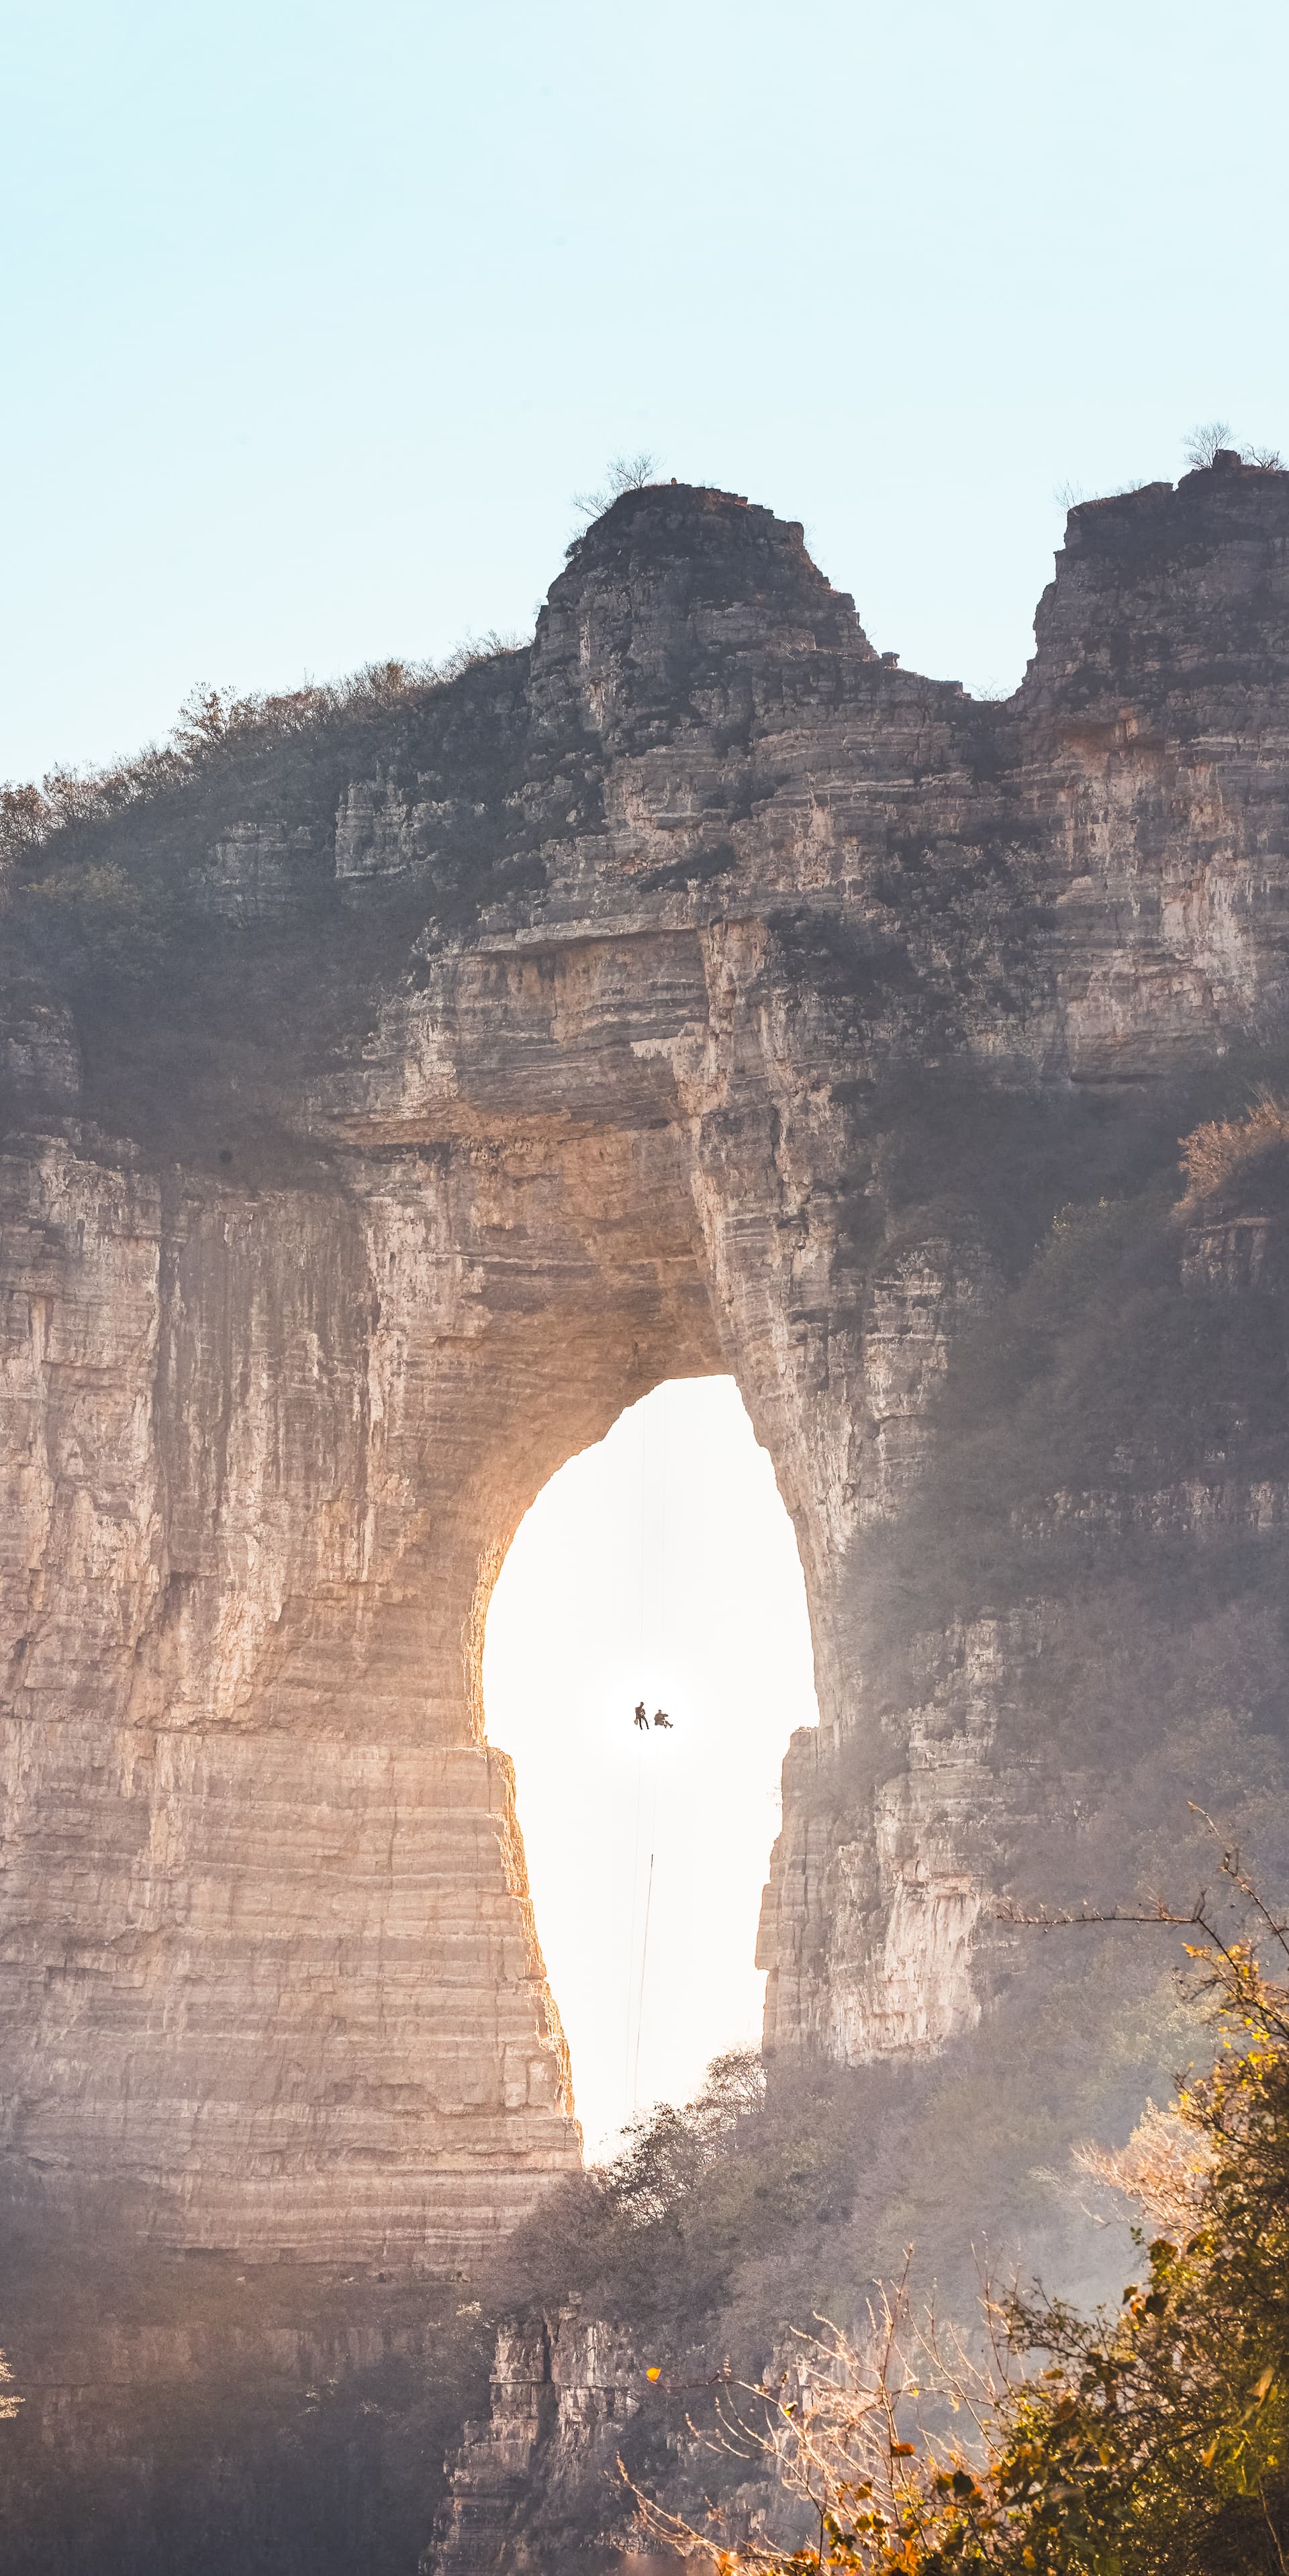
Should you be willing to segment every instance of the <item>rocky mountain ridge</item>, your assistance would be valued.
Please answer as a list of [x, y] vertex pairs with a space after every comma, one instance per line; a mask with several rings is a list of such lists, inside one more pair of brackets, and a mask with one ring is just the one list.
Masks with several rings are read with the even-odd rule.
[[878, 656], [791, 526], [727, 494], [674, 486], [626, 494], [572, 551], [527, 650], [484, 659], [441, 688], [390, 680], [351, 701], [243, 714], [188, 758], [14, 827], [0, 996], [4, 1438], [0, 2128], [10, 2191], [63, 2225], [122, 2228], [157, 2246], [439, 2275], [463, 2268], [581, 2163], [566, 2057], [527, 1892], [508, 1761], [487, 1739], [479, 1665], [490, 1587], [520, 1516], [552, 1472], [665, 1376], [733, 1373], [796, 1527], [812, 1614], [821, 1728], [793, 1741], [761, 1928], [772, 2071], [938, 2051], [992, 2022], [1034, 1967], [999, 1898], [1121, 1895], [1149, 1867], [1190, 1868], [1188, 1797], [1270, 1831], [1283, 1783], [1284, 1186], [1274, 1151], [1220, 1196], [1178, 1206], [1178, 1138], [1289, 1073], [1289, 475], [1220, 458], [1211, 470], [1073, 511], [1022, 688], [983, 705]]

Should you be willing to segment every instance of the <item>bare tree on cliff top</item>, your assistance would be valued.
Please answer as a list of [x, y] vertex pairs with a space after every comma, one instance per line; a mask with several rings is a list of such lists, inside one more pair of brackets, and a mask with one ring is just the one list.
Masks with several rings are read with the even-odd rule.
[[1244, 443], [1233, 449], [1233, 435], [1229, 423], [1218, 419], [1197, 426], [1189, 434], [1184, 445], [1185, 458], [1194, 470], [1211, 469], [1219, 454], [1235, 452], [1244, 465], [1269, 470], [1285, 470], [1279, 449]]
[[619, 456], [611, 460], [607, 468], [603, 485], [595, 490], [574, 494], [573, 505], [589, 523], [600, 516], [628, 491], [645, 489], [658, 478], [660, 459], [650, 451], [641, 451], [631, 457]]
[[1189, 465], [1196, 471], [1211, 468], [1217, 454], [1230, 446], [1232, 433], [1229, 422], [1216, 419], [1198, 425], [1191, 430], [1184, 443], [1184, 454]]

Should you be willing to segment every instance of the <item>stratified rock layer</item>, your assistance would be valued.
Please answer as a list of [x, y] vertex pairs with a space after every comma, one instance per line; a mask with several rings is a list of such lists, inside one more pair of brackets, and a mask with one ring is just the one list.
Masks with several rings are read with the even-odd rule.
[[[1214, 1066], [1284, 1044], [1289, 943], [1289, 477], [1229, 463], [1073, 514], [1022, 690], [998, 707], [881, 662], [790, 526], [721, 493], [669, 488], [626, 495], [572, 552], [533, 643], [390, 715], [389, 743], [293, 734], [216, 747], [195, 782], [51, 844], [13, 901], [31, 929], [4, 1001], [10, 1127], [0, 1180], [4, 1419], [0, 2112], [9, 2167], [46, 2191], [122, 2194], [131, 2222], [179, 2244], [453, 2265], [580, 2156], [565, 2053], [529, 1907], [508, 1760], [486, 1743], [478, 1670], [489, 1591], [518, 1520], [552, 1471], [664, 1376], [732, 1372], [796, 1525], [813, 1617], [821, 1729], [794, 1742], [762, 1927], [769, 2045], [845, 2058], [933, 2045], [977, 2016], [1009, 1962], [994, 1913], [1047, 1837], [1105, 1878], [1120, 1787], [1157, 1740], [1139, 1698], [1095, 1756], [1072, 1752], [1044, 1676], [1077, 1650], [1065, 1576], [964, 1590], [928, 1623], [899, 1582], [899, 1532], [919, 1531], [946, 1464], [940, 1393], [1065, 1196], [1104, 1196], [1138, 1132], [1175, 1137]], [[1249, 1532], [1266, 1600], [1283, 1581], [1283, 1458], [1243, 1481], [1237, 1441], [1165, 1489], [1127, 1425], [1107, 1471], [1116, 1510], [1200, 1554], [1215, 1525]], [[165, 937], [135, 973], [53, 948], [39, 924], [165, 865]], [[1233, 1278], [1245, 1256], [1211, 1225], [1184, 1257]], [[1047, 1531], [1112, 1507], [1053, 1493], [1038, 1518]], [[1224, 1759], [1243, 1778], [1239, 1708]]]

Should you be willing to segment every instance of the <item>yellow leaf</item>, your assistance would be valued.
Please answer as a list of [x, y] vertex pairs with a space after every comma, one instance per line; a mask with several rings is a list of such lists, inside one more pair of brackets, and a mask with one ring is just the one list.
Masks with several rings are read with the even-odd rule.
[[646, 2377], [651, 2382], [655, 2382], [659, 2380], [661, 2376], [661, 2371], [659, 2366], [652, 2366], [647, 2368]]

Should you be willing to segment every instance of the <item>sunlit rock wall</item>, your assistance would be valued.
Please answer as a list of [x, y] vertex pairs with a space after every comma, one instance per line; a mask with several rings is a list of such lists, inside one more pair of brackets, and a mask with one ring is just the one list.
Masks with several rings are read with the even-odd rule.
[[[392, 715], [389, 743], [298, 726], [215, 747], [195, 784], [54, 843], [32, 864], [67, 883], [96, 855], [166, 891], [165, 936], [133, 976], [28, 936], [5, 983], [3, 1697], [0, 2110], [10, 2170], [56, 2194], [112, 2187], [136, 2224], [175, 2242], [451, 2264], [580, 2154], [557, 2015], [545, 1985], [504, 1756], [486, 1745], [478, 1666], [489, 1589], [516, 1523], [552, 1470], [663, 1376], [732, 1371], [796, 1525], [814, 1622], [821, 1730], [794, 1742], [762, 1926], [769, 2045], [848, 2058], [935, 2043], [973, 2021], [1012, 1965], [995, 1900], [1075, 1828], [1091, 1882], [1113, 1878], [1117, 1770], [1149, 1769], [1152, 1718], [1075, 1757], [1045, 1676], [1076, 1654], [1078, 1620], [1053, 1577], [1003, 1600], [978, 1586], [927, 1626], [901, 1591], [897, 1545], [945, 1474], [939, 1396], [1066, 1194], [1095, 1199], [1142, 1123], [1174, 1138], [1213, 1067], [1284, 1043], [1289, 926], [1289, 477], [1230, 463], [1073, 514], [1019, 695], [985, 706], [879, 659], [790, 526], [725, 494], [671, 487], [625, 496], [573, 551], [526, 654], [507, 654]], [[1119, 1466], [1115, 1507], [1166, 1533], [1249, 1512], [1280, 1584], [1281, 1468], [1263, 1469], [1256, 1511], [1227, 1456], [1175, 1492]], [[1176, 1257], [1244, 1277], [1243, 1240], [1209, 1226]]]

